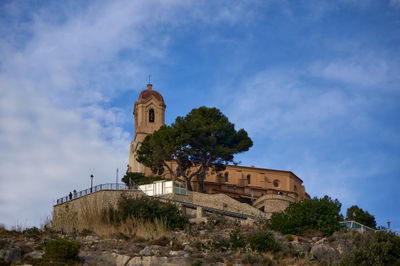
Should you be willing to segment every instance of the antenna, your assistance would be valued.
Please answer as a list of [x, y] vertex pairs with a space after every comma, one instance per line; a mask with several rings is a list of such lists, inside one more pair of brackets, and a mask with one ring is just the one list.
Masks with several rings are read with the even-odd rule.
[[150, 79], [151, 79], [151, 75], [149, 75], [149, 84], [151, 84]]

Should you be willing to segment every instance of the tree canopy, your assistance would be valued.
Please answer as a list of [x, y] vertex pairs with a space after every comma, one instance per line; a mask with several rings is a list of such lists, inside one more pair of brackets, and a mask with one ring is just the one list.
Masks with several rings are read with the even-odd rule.
[[144, 184], [148, 184], [154, 182], [154, 181], [163, 180], [163, 178], [159, 176], [146, 176], [142, 173], [132, 172], [127, 172], [121, 180], [123, 182], [130, 188], [139, 186]]
[[325, 196], [320, 199], [316, 198], [310, 199], [306, 199], [300, 202], [292, 203], [286, 208], [284, 212], [277, 213], [273, 213], [271, 217], [270, 222], [267, 226], [271, 229], [287, 234], [300, 234], [305, 232], [308, 230], [317, 230], [324, 233], [326, 235], [330, 235], [341, 228], [339, 221], [343, 219], [342, 215], [340, 214], [341, 204], [337, 199], [333, 200], [328, 196]]
[[375, 217], [372, 215], [367, 211], [365, 211], [357, 206], [358, 205], [354, 205], [347, 209], [346, 215], [346, 219], [349, 220], [353, 220], [369, 227], [374, 228], [376, 227], [376, 224]]
[[[253, 143], [244, 129], [236, 131], [233, 124], [229, 122], [228, 118], [224, 115], [216, 108], [201, 107], [193, 110], [184, 117], [177, 117], [174, 123], [170, 126], [163, 126], [152, 134], [147, 136], [141, 145], [137, 152], [137, 161], [150, 168], [154, 173], [161, 174], [166, 170], [169, 172], [173, 179], [181, 180], [187, 182], [189, 190], [192, 190], [190, 182], [194, 176], [198, 177], [201, 191], [205, 191], [203, 185], [208, 170], [217, 172], [225, 169], [226, 165], [234, 162], [234, 154], [249, 150]], [[174, 169], [169, 162], [175, 162], [178, 166]]]

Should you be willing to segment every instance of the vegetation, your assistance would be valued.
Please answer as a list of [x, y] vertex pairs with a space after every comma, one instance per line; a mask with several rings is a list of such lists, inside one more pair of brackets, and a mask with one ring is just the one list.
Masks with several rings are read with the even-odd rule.
[[347, 209], [346, 215], [346, 219], [349, 220], [353, 220], [360, 223], [364, 225], [372, 228], [376, 228], [376, 224], [375, 217], [372, 215], [367, 211], [365, 211], [357, 206], [358, 205], [354, 205]]
[[159, 220], [165, 221], [166, 225], [168, 229], [183, 229], [186, 225], [188, 223], [188, 219], [183, 215], [176, 205], [169, 203], [163, 203], [156, 199], [151, 198], [147, 197], [131, 198], [124, 197], [119, 201], [118, 206], [118, 210], [110, 210], [108, 215], [111, 215], [111, 220], [116, 222], [125, 221], [131, 218], [144, 221], [153, 222], [158, 219]]
[[280, 245], [275, 241], [275, 239], [271, 233], [264, 230], [256, 231], [246, 236], [242, 235], [238, 229], [236, 229], [231, 232], [229, 242], [231, 249], [236, 250], [242, 250], [248, 247], [254, 251], [262, 253], [268, 251], [276, 252], [281, 249]]
[[254, 233], [249, 236], [248, 241], [251, 249], [258, 252], [262, 253], [268, 251], [276, 252], [280, 250], [281, 249], [280, 245], [276, 242], [272, 234], [272, 233], [264, 231], [260, 231]]
[[129, 187], [136, 187], [140, 185], [152, 183], [155, 181], [163, 180], [163, 178], [159, 176], [146, 176], [142, 173], [136, 173], [127, 172], [121, 180], [123, 182]]
[[400, 265], [400, 238], [386, 233], [380, 232], [369, 235], [369, 239], [363, 246], [363, 247], [356, 250], [351, 254], [343, 258], [340, 265], [369, 265], [373, 266], [378, 265]]
[[337, 199], [333, 200], [330, 197], [326, 196], [320, 199], [316, 198], [304, 200], [300, 202], [290, 204], [288, 208], [284, 212], [272, 214], [270, 221], [270, 223], [266, 226], [273, 230], [278, 231], [284, 234], [301, 234], [309, 230], [318, 230], [328, 236], [342, 228], [338, 222], [344, 218], [340, 214], [341, 204]]
[[50, 241], [46, 244], [46, 247], [45, 252], [43, 257], [46, 259], [56, 262], [63, 263], [72, 264], [78, 260], [79, 248], [79, 244], [75, 242], [60, 238], [57, 238]]
[[[190, 183], [194, 176], [199, 177], [200, 190], [203, 191], [203, 182], [206, 176], [207, 171], [217, 172], [225, 169], [226, 164], [233, 162], [234, 154], [247, 151], [253, 144], [246, 131], [243, 129], [236, 131], [233, 124], [229, 122], [228, 118], [224, 115], [216, 108], [200, 107], [191, 111], [186, 117], [177, 117], [174, 123], [170, 126], [163, 126], [152, 134], [147, 136], [137, 152], [138, 156], [137, 161], [152, 169], [153, 173], [162, 174], [166, 168], [173, 178], [182, 181], [186, 181], [189, 190], [193, 190]], [[168, 162], [175, 161], [178, 167], [175, 169], [171, 168]]]

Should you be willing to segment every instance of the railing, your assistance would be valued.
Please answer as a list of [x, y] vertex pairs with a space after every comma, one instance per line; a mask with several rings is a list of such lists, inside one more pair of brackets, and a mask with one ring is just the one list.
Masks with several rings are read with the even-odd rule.
[[396, 231], [389, 229], [385, 228], [381, 229], [378, 228], [378, 230], [368, 227], [359, 223], [355, 221], [344, 221], [339, 223], [343, 224], [347, 229], [353, 229], [363, 233], [364, 232], [382, 232], [387, 233], [400, 237], [400, 233]]
[[353, 229], [362, 232], [374, 232], [375, 230], [375, 229], [368, 227], [359, 223], [355, 221], [344, 221], [339, 223], [343, 224], [347, 229]]
[[106, 190], [138, 190], [133, 188], [128, 188], [125, 184], [119, 183], [105, 183], [107, 184], [102, 184], [94, 186], [91, 188], [86, 189], [78, 192], [74, 191], [75, 192], [70, 192], [67, 196], [57, 199], [55, 205], [61, 204], [71, 200], [79, 198], [92, 193], [94, 192]]

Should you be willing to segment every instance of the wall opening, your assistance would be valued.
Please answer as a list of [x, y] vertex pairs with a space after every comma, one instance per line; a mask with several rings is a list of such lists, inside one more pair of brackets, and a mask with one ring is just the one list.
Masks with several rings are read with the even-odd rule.
[[155, 120], [155, 116], [154, 111], [155, 110], [151, 109], [149, 111], [149, 122], [152, 122], [152, 124]]

